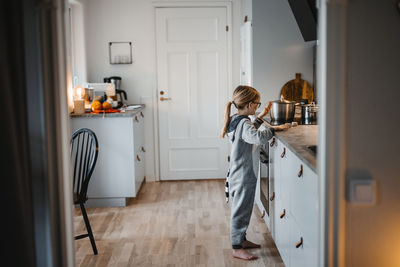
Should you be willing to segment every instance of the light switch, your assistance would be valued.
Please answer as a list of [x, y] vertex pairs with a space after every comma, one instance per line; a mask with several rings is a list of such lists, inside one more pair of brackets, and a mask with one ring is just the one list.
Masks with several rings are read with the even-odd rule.
[[376, 181], [371, 179], [353, 179], [355, 180], [350, 180], [350, 203], [353, 204], [370, 205], [374, 205], [376, 202]]

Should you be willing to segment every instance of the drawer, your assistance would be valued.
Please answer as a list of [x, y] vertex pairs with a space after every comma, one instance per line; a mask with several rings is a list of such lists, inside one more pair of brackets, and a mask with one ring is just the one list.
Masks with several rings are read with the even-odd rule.
[[290, 242], [289, 240], [290, 246], [289, 250], [290, 252], [290, 260], [292, 264], [291, 266], [300, 267], [316, 267], [318, 262], [318, 257], [317, 240], [311, 239], [308, 235], [301, 231], [298, 225], [295, 220], [291, 220], [290, 223]]
[[316, 236], [318, 232], [318, 204], [319, 206], [318, 197], [318, 184], [317, 175], [307, 166], [298, 159], [295, 160], [295, 168], [291, 169], [292, 173], [290, 177], [291, 189], [290, 206], [290, 210], [293, 216], [299, 224], [301, 229], [310, 236]]

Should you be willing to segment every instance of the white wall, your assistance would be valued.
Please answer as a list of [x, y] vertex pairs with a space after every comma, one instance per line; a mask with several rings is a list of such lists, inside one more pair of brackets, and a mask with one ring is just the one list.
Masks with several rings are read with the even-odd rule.
[[[145, 128], [147, 153], [146, 158], [146, 174], [147, 180], [153, 180], [156, 174], [155, 151], [154, 136], [155, 132], [154, 113], [156, 106], [155, 100], [157, 87], [156, 64], [155, 29], [153, 0], [86, 0], [86, 10], [87, 28], [86, 32], [88, 77], [88, 82], [103, 82], [103, 77], [116, 76], [122, 76], [121, 88], [127, 92], [129, 103], [142, 103], [146, 104], [145, 114], [146, 118]], [[108, 57], [108, 45], [109, 41], [133, 41], [133, 65], [110, 65]], [[233, 79], [232, 83], [235, 87], [239, 81], [239, 37], [240, 15], [240, 0], [233, 0], [233, 23], [232, 27], [233, 35]]]
[[253, 86], [262, 93], [262, 103], [280, 98], [280, 91], [285, 83], [295, 78], [295, 73], [301, 73], [303, 79], [307, 81], [313, 86], [313, 47], [316, 41], [305, 42], [302, 36], [289, 5], [286, 0], [244, 0], [242, 4], [244, 12], [252, 12], [252, 14], [245, 14], [252, 20], [253, 30]]
[[400, 71], [400, 13], [396, 6], [398, 1], [391, 0], [377, 1], [369, 0], [367, 1], [348, 1], [347, 26], [347, 80], [346, 113], [347, 123], [346, 132], [348, 148], [347, 153], [347, 179], [374, 179], [377, 183], [377, 204], [373, 206], [360, 207], [348, 203], [347, 212], [346, 259], [347, 266], [400, 266], [400, 259], [399, 255], [400, 247], [399, 239], [400, 235], [400, 143], [399, 135], [400, 129], [399, 119], [400, 115], [399, 105], [400, 93], [399, 81]]

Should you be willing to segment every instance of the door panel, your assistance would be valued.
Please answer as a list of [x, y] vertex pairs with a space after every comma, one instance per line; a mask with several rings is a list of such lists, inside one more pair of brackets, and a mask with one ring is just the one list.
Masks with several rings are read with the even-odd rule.
[[156, 8], [156, 17], [157, 58], [158, 80], [159, 135], [160, 153], [160, 180], [224, 178], [228, 167], [227, 157], [229, 153], [228, 141], [218, 137], [222, 124], [224, 106], [228, 100], [227, 34], [225, 30], [227, 23], [227, 14], [226, 8], [220, 7], [200, 8]]

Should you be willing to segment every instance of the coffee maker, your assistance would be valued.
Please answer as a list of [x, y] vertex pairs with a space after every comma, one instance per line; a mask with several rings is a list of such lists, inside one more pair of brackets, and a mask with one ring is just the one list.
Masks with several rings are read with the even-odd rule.
[[115, 108], [119, 108], [123, 106], [124, 102], [124, 100], [127, 100], [127, 95], [125, 91], [121, 89], [121, 77], [117, 76], [113, 76], [111, 77], [107, 77], [103, 79], [104, 83], [110, 83], [114, 84], [115, 88], [116, 98], [117, 103], [118, 101], [118, 106]]

